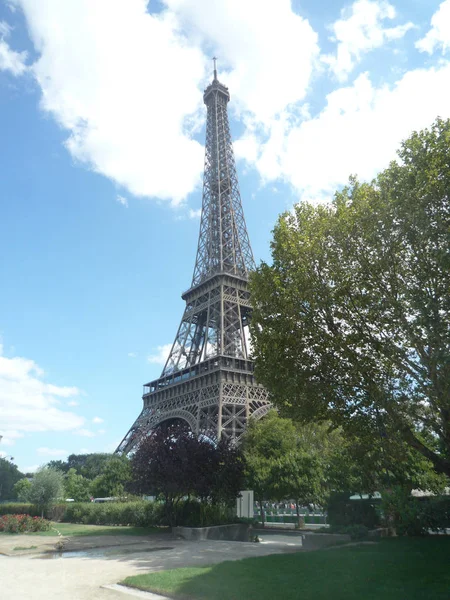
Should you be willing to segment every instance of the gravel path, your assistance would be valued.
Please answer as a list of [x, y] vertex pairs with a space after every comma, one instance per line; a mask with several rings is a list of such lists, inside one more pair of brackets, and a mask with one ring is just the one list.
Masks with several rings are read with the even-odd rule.
[[[83, 557], [65, 558], [42, 558], [43, 555], [33, 555], [31, 549], [20, 556], [0, 555], [0, 600], [112, 600], [126, 597], [121, 593], [101, 586], [114, 584], [130, 575], [185, 566], [196, 566], [217, 563], [227, 560], [236, 560], [253, 556], [261, 556], [275, 553], [292, 552], [295, 548], [282, 544], [266, 544], [235, 542], [209, 541], [194, 542], [174, 539], [170, 536], [165, 536], [131, 539], [127, 536], [115, 536], [111, 539], [90, 536], [85, 538], [72, 538], [69, 550], [86, 551], [87, 555]], [[46, 550], [50, 539], [30, 536], [31, 540], [23, 539], [29, 536], [21, 536], [13, 542], [17, 546], [37, 545], [41, 541], [41, 548]], [[98, 544], [110, 544], [107, 548], [102, 549], [103, 557], [99, 557]], [[0, 542], [0, 552], [5, 551], [5, 542], [3, 538]]]

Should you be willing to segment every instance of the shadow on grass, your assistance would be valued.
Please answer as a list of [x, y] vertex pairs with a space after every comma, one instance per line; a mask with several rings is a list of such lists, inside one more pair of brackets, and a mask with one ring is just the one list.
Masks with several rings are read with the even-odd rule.
[[170, 595], [180, 599], [213, 600], [261, 600], [281, 598], [285, 600], [394, 600], [448, 600], [450, 596], [450, 537], [435, 536], [428, 538], [408, 538], [384, 540], [373, 546], [357, 546], [325, 551], [279, 555], [225, 562], [212, 566], [179, 569], [126, 578], [125, 584]]

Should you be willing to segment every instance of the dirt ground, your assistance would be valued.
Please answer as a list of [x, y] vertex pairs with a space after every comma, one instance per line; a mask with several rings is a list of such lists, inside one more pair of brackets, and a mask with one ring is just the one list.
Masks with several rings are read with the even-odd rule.
[[[283, 543], [255, 543], [212, 541], [187, 542], [168, 535], [143, 537], [121, 536], [94, 536], [69, 538], [65, 545], [63, 557], [54, 552], [57, 539], [53, 538], [21, 535], [17, 536], [0, 536], [0, 600], [110, 600], [127, 597], [120, 592], [102, 587], [116, 583], [130, 575], [185, 566], [197, 566], [250, 557], [300, 550], [302, 546]], [[20, 546], [28, 550], [13, 550]]]

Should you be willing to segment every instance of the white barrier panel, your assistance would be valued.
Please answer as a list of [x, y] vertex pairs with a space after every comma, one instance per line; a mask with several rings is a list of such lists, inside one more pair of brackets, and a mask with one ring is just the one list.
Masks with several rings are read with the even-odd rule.
[[236, 513], [239, 518], [253, 518], [254, 494], [253, 490], [246, 490], [240, 492], [240, 497], [237, 498], [236, 505]]

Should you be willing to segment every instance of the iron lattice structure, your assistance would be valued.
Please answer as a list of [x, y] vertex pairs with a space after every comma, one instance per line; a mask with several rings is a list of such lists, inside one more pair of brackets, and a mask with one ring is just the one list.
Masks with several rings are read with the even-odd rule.
[[214, 68], [214, 80], [204, 91], [204, 102], [207, 107], [206, 141], [202, 209], [197, 255], [191, 287], [182, 295], [186, 306], [175, 340], [160, 378], [144, 385], [143, 410], [116, 450], [120, 453], [129, 453], [142, 437], [148, 434], [163, 422], [173, 419], [185, 419], [193, 431], [217, 439], [221, 437], [238, 440], [244, 431], [248, 417], [260, 418], [271, 408], [266, 389], [256, 382], [253, 374], [254, 366], [250, 359], [248, 327], [252, 309], [248, 287], [248, 274], [255, 266], [242, 207], [226, 106], [230, 99], [229, 90], [217, 80], [217, 73]]

